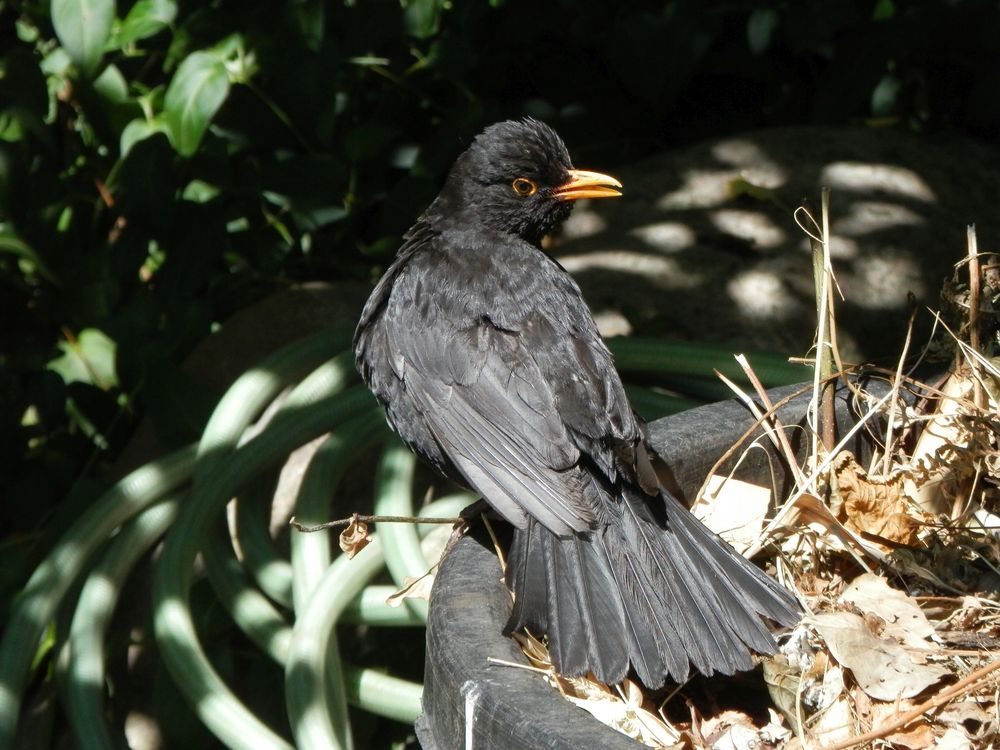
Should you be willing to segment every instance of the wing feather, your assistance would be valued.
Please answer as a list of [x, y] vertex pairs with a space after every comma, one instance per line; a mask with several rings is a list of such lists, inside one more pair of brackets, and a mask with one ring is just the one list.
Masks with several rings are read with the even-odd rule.
[[486, 321], [477, 321], [475, 330], [453, 331], [451, 337], [431, 324], [418, 332], [389, 330], [390, 345], [404, 357], [403, 384], [433, 435], [463, 476], [510, 521], [523, 529], [527, 512], [558, 536], [589, 530], [595, 521], [593, 493], [585, 489], [590, 483], [579, 465], [580, 455], [559, 416], [552, 389], [527, 351], [518, 333], [500, 330]]

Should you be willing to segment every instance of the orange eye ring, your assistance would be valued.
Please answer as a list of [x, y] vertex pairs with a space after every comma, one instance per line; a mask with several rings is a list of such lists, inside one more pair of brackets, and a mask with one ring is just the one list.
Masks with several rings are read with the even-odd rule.
[[516, 194], [522, 197], [529, 197], [535, 194], [538, 190], [537, 184], [528, 178], [518, 177], [512, 183], [512, 188]]

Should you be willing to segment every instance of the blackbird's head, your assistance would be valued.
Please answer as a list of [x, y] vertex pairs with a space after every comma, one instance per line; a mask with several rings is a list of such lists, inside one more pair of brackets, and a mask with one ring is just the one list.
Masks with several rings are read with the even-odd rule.
[[440, 195], [429, 213], [439, 220], [459, 222], [458, 226], [480, 224], [497, 231], [515, 234], [536, 245], [566, 219], [576, 198], [620, 197], [621, 183], [609, 175], [573, 169], [565, 144], [551, 127], [528, 117], [521, 121], [505, 121], [486, 128], [457, 160]]

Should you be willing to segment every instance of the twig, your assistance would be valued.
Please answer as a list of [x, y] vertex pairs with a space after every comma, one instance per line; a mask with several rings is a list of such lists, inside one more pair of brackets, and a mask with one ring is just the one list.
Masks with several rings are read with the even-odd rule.
[[911, 341], [916, 312], [916, 307], [911, 312], [903, 347], [892, 383], [892, 398], [889, 405], [888, 423], [885, 444], [885, 453], [883, 457], [883, 476], [888, 476], [891, 469], [891, 451], [893, 424], [895, 420], [899, 391], [902, 381], [902, 371]]
[[[891, 390], [873, 406], [850, 428], [837, 445], [818, 466], [813, 469], [813, 475], [806, 480], [807, 484], [795, 486], [793, 493], [789, 497], [777, 510], [776, 514], [763, 529], [757, 542], [744, 552], [745, 557], [751, 558], [762, 549], [765, 543], [779, 526], [785, 521], [787, 514], [791, 512], [798, 498], [806, 492], [807, 486], [830, 467], [840, 452], [873, 415], [881, 410], [892, 395]], [[861, 549], [881, 562], [885, 559], [877, 557], [875, 551], [867, 548], [862, 543]]]
[[[744, 354], [738, 354], [735, 358], [754, 388], [768, 416], [766, 421], [772, 424], [774, 433], [797, 481], [803, 481], [801, 469], [798, 465], [796, 455], [788, 441], [787, 435], [770, 400], [765, 388], [751, 367]], [[755, 416], [762, 416], [756, 413]]]
[[[967, 230], [967, 235], [969, 262], [969, 342], [972, 349], [976, 352], [980, 352], [980, 343], [978, 326], [981, 277], [978, 255], [976, 230], [974, 225], [968, 225]], [[972, 358], [969, 363], [973, 373], [974, 389], [974, 403], [977, 408], [982, 409], [986, 403], [985, 394], [981, 380], [981, 375], [976, 358]]]
[[818, 236], [808, 231], [812, 253], [817, 317], [816, 364], [814, 374], [814, 396], [811, 410], [813, 415], [812, 424], [814, 430], [812, 449], [812, 456], [818, 461], [820, 442], [828, 453], [835, 443], [834, 398], [835, 391], [832, 379], [833, 371], [830, 321], [832, 317], [832, 291], [830, 283], [833, 274], [830, 261], [829, 242], [829, 206], [830, 188], [823, 188], [821, 195], [821, 224], [817, 222], [810, 206], [806, 203], [798, 209], [806, 214], [818, 232]]
[[[772, 405], [755, 374], [749, 370], [749, 365], [743, 355], [736, 355], [737, 362], [744, 368], [756, 389], [765, 409], [763, 412], [756, 402], [735, 383], [717, 370], [714, 370], [716, 376], [728, 387], [732, 390], [748, 409], [766, 435], [779, 459], [783, 458], [785, 464], [798, 482], [805, 480], [797, 459], [788, 441], [784, 425], [778, 420], [776, 411]], [[708, 485], [714, 474], [713, 470], [706, 478], [696, 497], [705, 496]], [[774, 480], [774, 472], [772, 467], [772, 491], [777, 498], [777, 484]], [[730, 472], [730, 477], [736, 471], [746, 454], [745, 452]]]
[[[717, 473], [720, 467], [734, 455], [743, 445], [763, 424], [770, 414], [766, 414], [758, 418], [755, 418], [755, 422], [746, 429], [739, 439], [717, 459], [707, 474], [706, 478], [695, 497], [701, 497], [705, 492], [711, 476]], [[786, 404], [808, 392], [810, 386], [805, 386], [778, 401], [774, 406], [775, 412]]]
[[[821, 288], [826, 304], [820, 331], [821, 340], [823, 348], [819, 361], [820, 365], [820, 377], [824, 380], [823, 385], [819, 428], [824, 449], [828, 452], [832, 450], [836, 439], [835, 405], [834, 401], [835, 393], [834, 369], [833, 365], [834, 335], [833, 323], [834, 317], [833, 290], [830, 282], [833, 278], [830, 250], [830, 231], [829, 224], [830, 202], [830, 188], [824, 187], [821, 193], [821, 214], [823, 234], [823, 282]], [[827, 326], [824, 333], [823, 325]]]
[[[827, 470], [853, 437], [865, 424], [869, 420], [882, 409], [892, 396], [891, 391], [882, 397], [863, 415], [857, 421], [840, 440], [840, 441], [821, 463], [813, 471], [813, 475], [809, 481], [813, 482]], [[793, 497], [806, 489], [806, 486], [796, 487], [796, 492]]]
[[552, 675], [552, 669], [536, 667], [528, 664], [523, 664], [490, 656], [486, 658], [489, 664], [521, 669], [546, 675]]
[[423, 524], [454, 524], [465, 520], [459, 517], [423, 517], [401, 516], [369, 515], [355, 513], [351, 517], [330, 521], [313, 526], [306, 526], [298, 522], [294, 516], [288, 521], [298, 532], [309, 533], [337, 527], [347, 526], [354, 522], [375, 523], [400, 523]]
[[[499, 541], [489, 520], [484, 514], [482, 518], [484, 524], [493, 544], [503, 572], [504, 576], [506, 575], [507, 563], [503, 548]], [[511, 595], [513, 598], [513, 593], [511, 590]]]
[[665, 705], [672, 700], [685, 688], [686, 688], [693, 678], [691, 675], [683, 682], [674, 686], [674, 687], [671, 691], [659, 704], [657, 711], [664, 723], [669, 724], [664, 713]]
[[943, 690], [933, 697], [908, 712], [885, 724], [864, 734], [835, 743], [824, 747], [823, 750], [847, 750], [887, 736], [892, 733], [904, 727], [928, 711], [940, 707], [959, 695], [968, 691], [970, 687], [1000, 669], [1000, 659], [975, 671], [952, 686]]
[[904, 650], [921, 655], [948, 656], [973, 657], [983, 659], [991, 654], [983, 649], [958, 649], [940, 648], [932, 651], [925, 648], [901, 645]]

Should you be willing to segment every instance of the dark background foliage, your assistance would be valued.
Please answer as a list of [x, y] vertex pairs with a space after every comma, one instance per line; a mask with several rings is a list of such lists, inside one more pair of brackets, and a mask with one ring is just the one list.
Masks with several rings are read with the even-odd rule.
[[499, 119], [533, 114], [560, 130], [580, 161], [607, 167], [708, 136], [779, 124], [856, 123], [918, 131], [989, 136], [1000, 130], [998, 9], [987, 0], [749, 2], [557, 0], [508, 2], [260, 0], [183, 0], [0, 1], [0, 486], [4, 589], [9, 593], [31, 565], [27, 542], [58, 506], [68, 518], [98, 490], [94, 469], [113, 461], [141, 416], [148, 413], [165, 445], [195, 439], [214, 401], [177, 367], [191, 347], [231, 314], [275, 289], [304, 279], [371, 281], [392, 257], [400, 235], [435, 193], [450, 162], [480, 128]]

